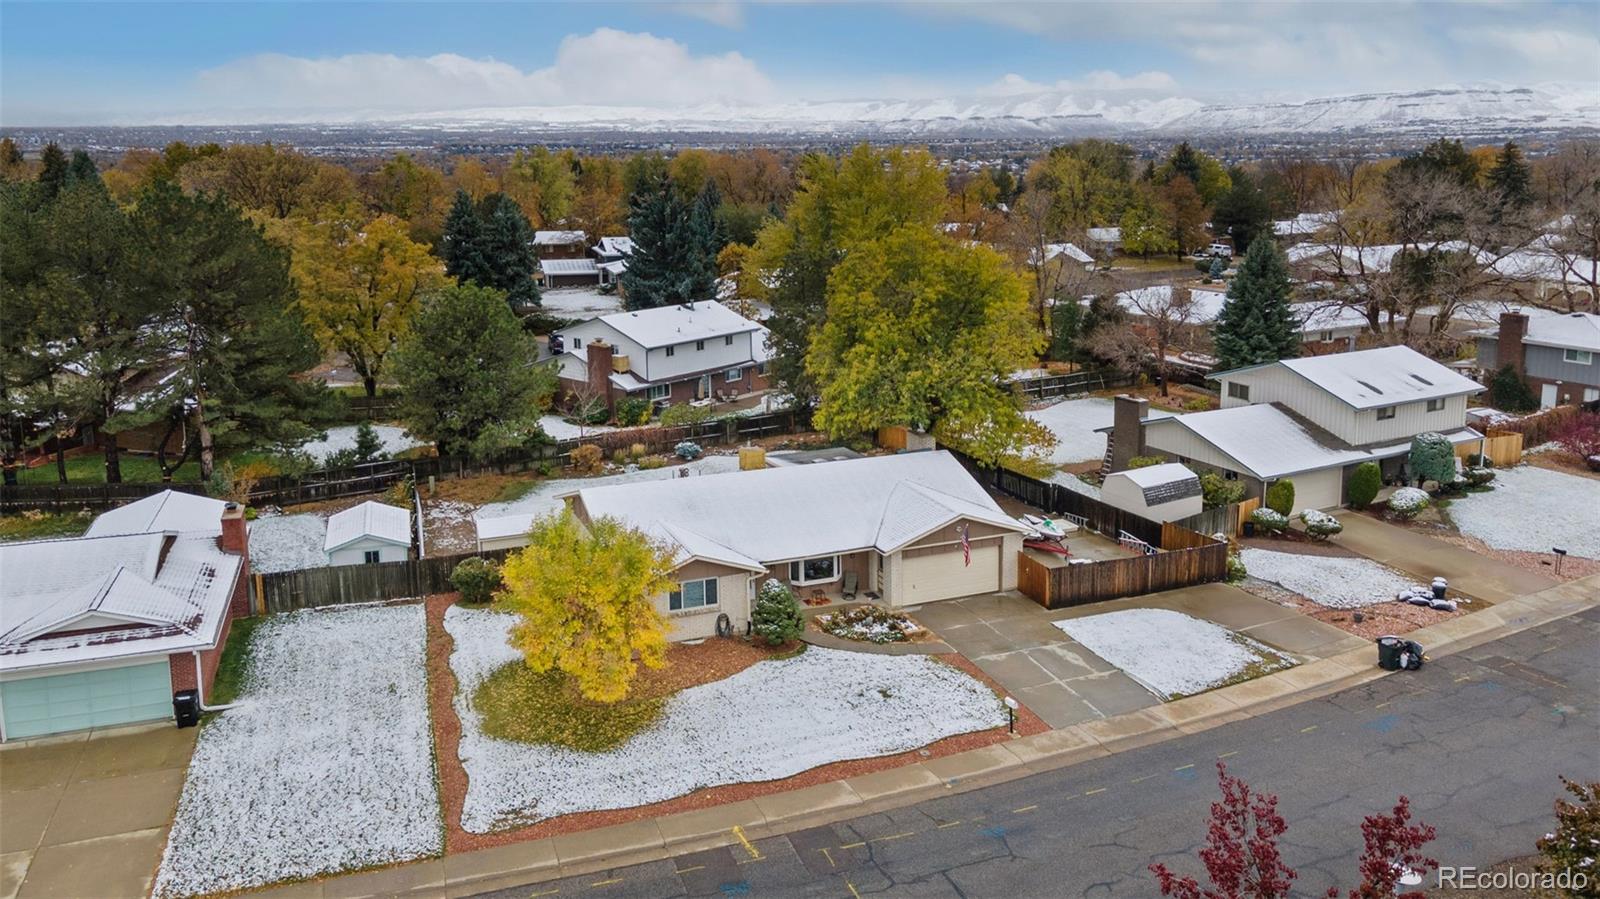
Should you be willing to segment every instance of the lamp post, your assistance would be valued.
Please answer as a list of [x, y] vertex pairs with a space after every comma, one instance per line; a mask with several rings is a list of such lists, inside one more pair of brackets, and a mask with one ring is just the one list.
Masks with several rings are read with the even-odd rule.
[[1016, 711], [1019, 706], [1018, 702], [1010, 696], [1005, 696], [1003, 701], [1008, 710], [1008, 733], [1015, 734]]
[[1555, 570], [1555, 574], [1559, 577], [1561, 573], [1562, 560], [1568, 551], [1565, 548], [1553, 547], [1552, 552], [1556, 555]]

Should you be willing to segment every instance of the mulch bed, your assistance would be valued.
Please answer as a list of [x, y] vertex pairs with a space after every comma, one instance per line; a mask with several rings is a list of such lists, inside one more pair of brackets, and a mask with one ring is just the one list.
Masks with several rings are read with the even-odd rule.
[[[1296, 609], [1306, 616], [1334, 626], [1354, 635], [1375, 640], [1378, 636], [1402, 634], [1471, 612], [1484, 606], [1475, 604], [1463, 605], [1458, 612], [1452, 613], [1395, 601], [1381, 603], [1355, 610], [1329, 608], [1299, 594], [1268, 582], [1251, 578], [1239, 585], [1245, 591], [1264, 599]], [[1363, 620], [1357, 623], [1353, 617], [1356, 611], [1362, 612]]]
[[[434, 730], [440, 794], [446, 822], [446, 852], [464, 852], [581, 831], [679, 812], [697, 810], [889, 769], [1008, 741], [1010, 737], [1004, 727], [949, 737], [922, 748], [895, 755], [831, 763], [782, 780], [728, 785], [701, 789], [667, 801], [630, 808], [576, 813], [542, 821], [532, 825], [485, 834], [472, 834], [459, 827], [469, 779], [459, 757], [461, 724], [452, 704], [458, 686], [447, 661], [454, 644], [442, 623], [455, 594], [427, 596], [427, 661], [431, 718]], [[650, 675], [681, 679], [681, 688], [724, 678], [775, 654], [770, 650], [738, 640], [710, 639], [696, 646], [674, 647], [674, 665]], [[971, 661], [957, 654], [936, 657], [985, 683], [1000, 696], [1005, 692]], [[1024, 706], [1017, 710], [1016, 732], [1022, 736], [1045, 732], [1049, 726]]]
[[1290, 531], [1281, 536], [1274, 537], [1258, 536], [1238, 539], [1240, 546], [1272, 551], [1317, 556], [1343, 558], [1365, 558], [1359, 554], [1345, 548], [1334, 542], [1313, 540], [1303, 533]]

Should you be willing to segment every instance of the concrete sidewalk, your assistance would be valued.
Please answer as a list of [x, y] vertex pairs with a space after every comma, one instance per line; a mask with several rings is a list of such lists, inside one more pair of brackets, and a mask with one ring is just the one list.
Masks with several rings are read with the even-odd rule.
[[38, 897], [148, 897], [198, 731], [161, 724], [103, 732], [87, 732], [6, 747], [0, 751], [0, 897], [23, 899]]
[[1368, 515], [1345, 511], [1337, 516], [1345, 527], [1337, 542], [1345, 548], [1413, 576], [1424, 584], [1441, 575], [1448, 579], [1452, 588], [1487, 603], [1499, 603], [1515, 597], [1538, 592], [1557, 586], [1560, 582], [1552, 576], [1542, 575], [1431, 537], [1419, 532], [1380, 521]]
[[[1257, 716], [1390, 675], [1376, 667], [1376, 650], [1369, 645], [1248, 682], [1153, 707], [908, 766], [756, 799], [385, 869], [261, 891], [253, 895], [276, 897], [461, 896], [590, 873], [730, 845], [736, 853], [758, 851], [750, 844], [759, 839], [910, 805], [927, 799], [1015, 779]], [[1505, 601], [1497, 606], [1413, 632], [1434, 659], [1600, 606], [1600, 575]]]

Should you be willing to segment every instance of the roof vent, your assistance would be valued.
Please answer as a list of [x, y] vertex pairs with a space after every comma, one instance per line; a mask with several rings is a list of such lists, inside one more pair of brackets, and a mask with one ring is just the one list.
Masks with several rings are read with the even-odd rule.
[[1409, 377], [1427, 386], [1434, 386], [1433, 382], [1417, 374], [1413, 373]]
[[1367, 382], [1358, 379], [1358, 383], [1375, 393], [1380, 395], [1384, 394], [1382, 390]]

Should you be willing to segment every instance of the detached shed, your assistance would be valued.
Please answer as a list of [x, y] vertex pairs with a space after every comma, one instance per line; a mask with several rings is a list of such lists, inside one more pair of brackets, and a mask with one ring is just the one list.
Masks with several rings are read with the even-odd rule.
[[1108, 504], [1151, 520], [1163, 522], [1183, 519], [1203, 511], [1202, 492], [1198, 476], [1184, 465], [1177, 463], [1166, 463], [1113, 473], [1105, 478], [1101, 491], [1101, 499]]
[[324, 547], [330, 566], [401, 561], [408, 559], [411, 544], [411, 520], [409, 510], [373, 501], [368, 501], [329, 517]]

